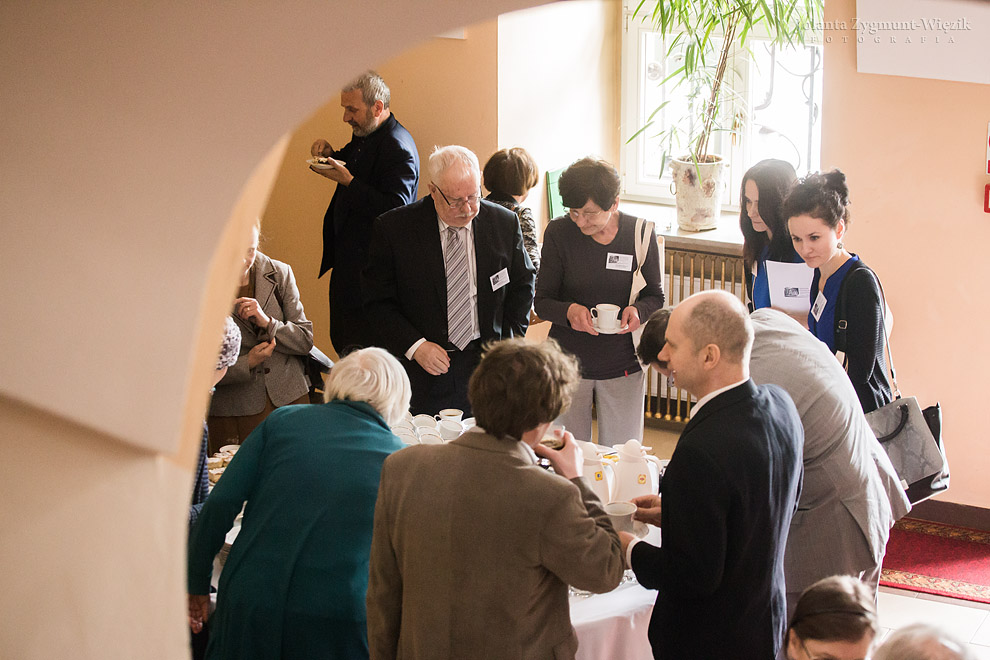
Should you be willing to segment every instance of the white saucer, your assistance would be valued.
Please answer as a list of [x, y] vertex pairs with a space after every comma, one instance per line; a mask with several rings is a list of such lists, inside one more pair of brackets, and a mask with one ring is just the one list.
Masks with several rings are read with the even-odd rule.
[[610, 329], [603, 329], [599, 327], [597, 323], [593, 323], [593, 327], [599, 334], [603, 334], [607, 335], [616, 334], [627, 329], [628, 329], [628, 324], [624, 326], [618, 328]]

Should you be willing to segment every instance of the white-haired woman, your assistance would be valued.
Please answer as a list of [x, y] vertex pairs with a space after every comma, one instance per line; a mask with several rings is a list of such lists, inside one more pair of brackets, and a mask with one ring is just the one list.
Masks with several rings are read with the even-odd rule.
[[[353, 352], [336, 363], [325, 387], [325, 405], [285, 406], [274, 411], [246, 439], [207, 500], [190, 537], [188, 563], [189, 619], [194, 633], [210, 618], [209, 658], [253, 658], [368, 657], [365, 605], [373, 516], [381, 466], [387, 456], [403, 446], [388, 428], [407, 411], [411, 393], [408, 379], [400, 363], [382, 348], [367, 348]], [[247, 503], [239, 534], [231, 549], [220, 578], [216, 613], [209, 615], [209, 593], [213, 561], [243, 504]]]

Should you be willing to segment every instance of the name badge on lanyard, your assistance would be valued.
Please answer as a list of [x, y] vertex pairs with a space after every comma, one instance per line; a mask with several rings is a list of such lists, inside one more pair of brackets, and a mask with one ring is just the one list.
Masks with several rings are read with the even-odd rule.
[[811, 309], [811, 314], [816, 321], [820, 321], [821, 314], [823, 313], [827, 300], [822, 292], [820, 291]]
[[610, 253], [607, 254], [606, 269], [630, 272], [633, 266], [633, 256], [629, 254]]

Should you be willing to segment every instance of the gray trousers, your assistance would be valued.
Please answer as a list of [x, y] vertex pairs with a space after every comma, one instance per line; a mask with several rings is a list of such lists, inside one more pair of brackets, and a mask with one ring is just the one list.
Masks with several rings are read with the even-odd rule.
[[640, 371], [626, 376], [605, 380], [594, 380], [582, 379], [574, 395], [571, 408], [556, 420], [572, 433], [577, 440], [592, 441], [592, 401], [597, 409], [598, 444], [612, 446], [634, 438], [642, 443], [644, 423], [644, 397], [645, 375]]

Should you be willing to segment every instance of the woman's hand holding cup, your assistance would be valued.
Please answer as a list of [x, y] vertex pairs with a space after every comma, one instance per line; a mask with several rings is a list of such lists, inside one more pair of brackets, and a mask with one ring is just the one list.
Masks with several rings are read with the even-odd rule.
[[597, 336], [599, 334], [595, 329], [591, 313], [589, 309], [577, 303], [573, 303], [568, 307], [567, 314], [567, 318], [572, 329], [582, 332]]

